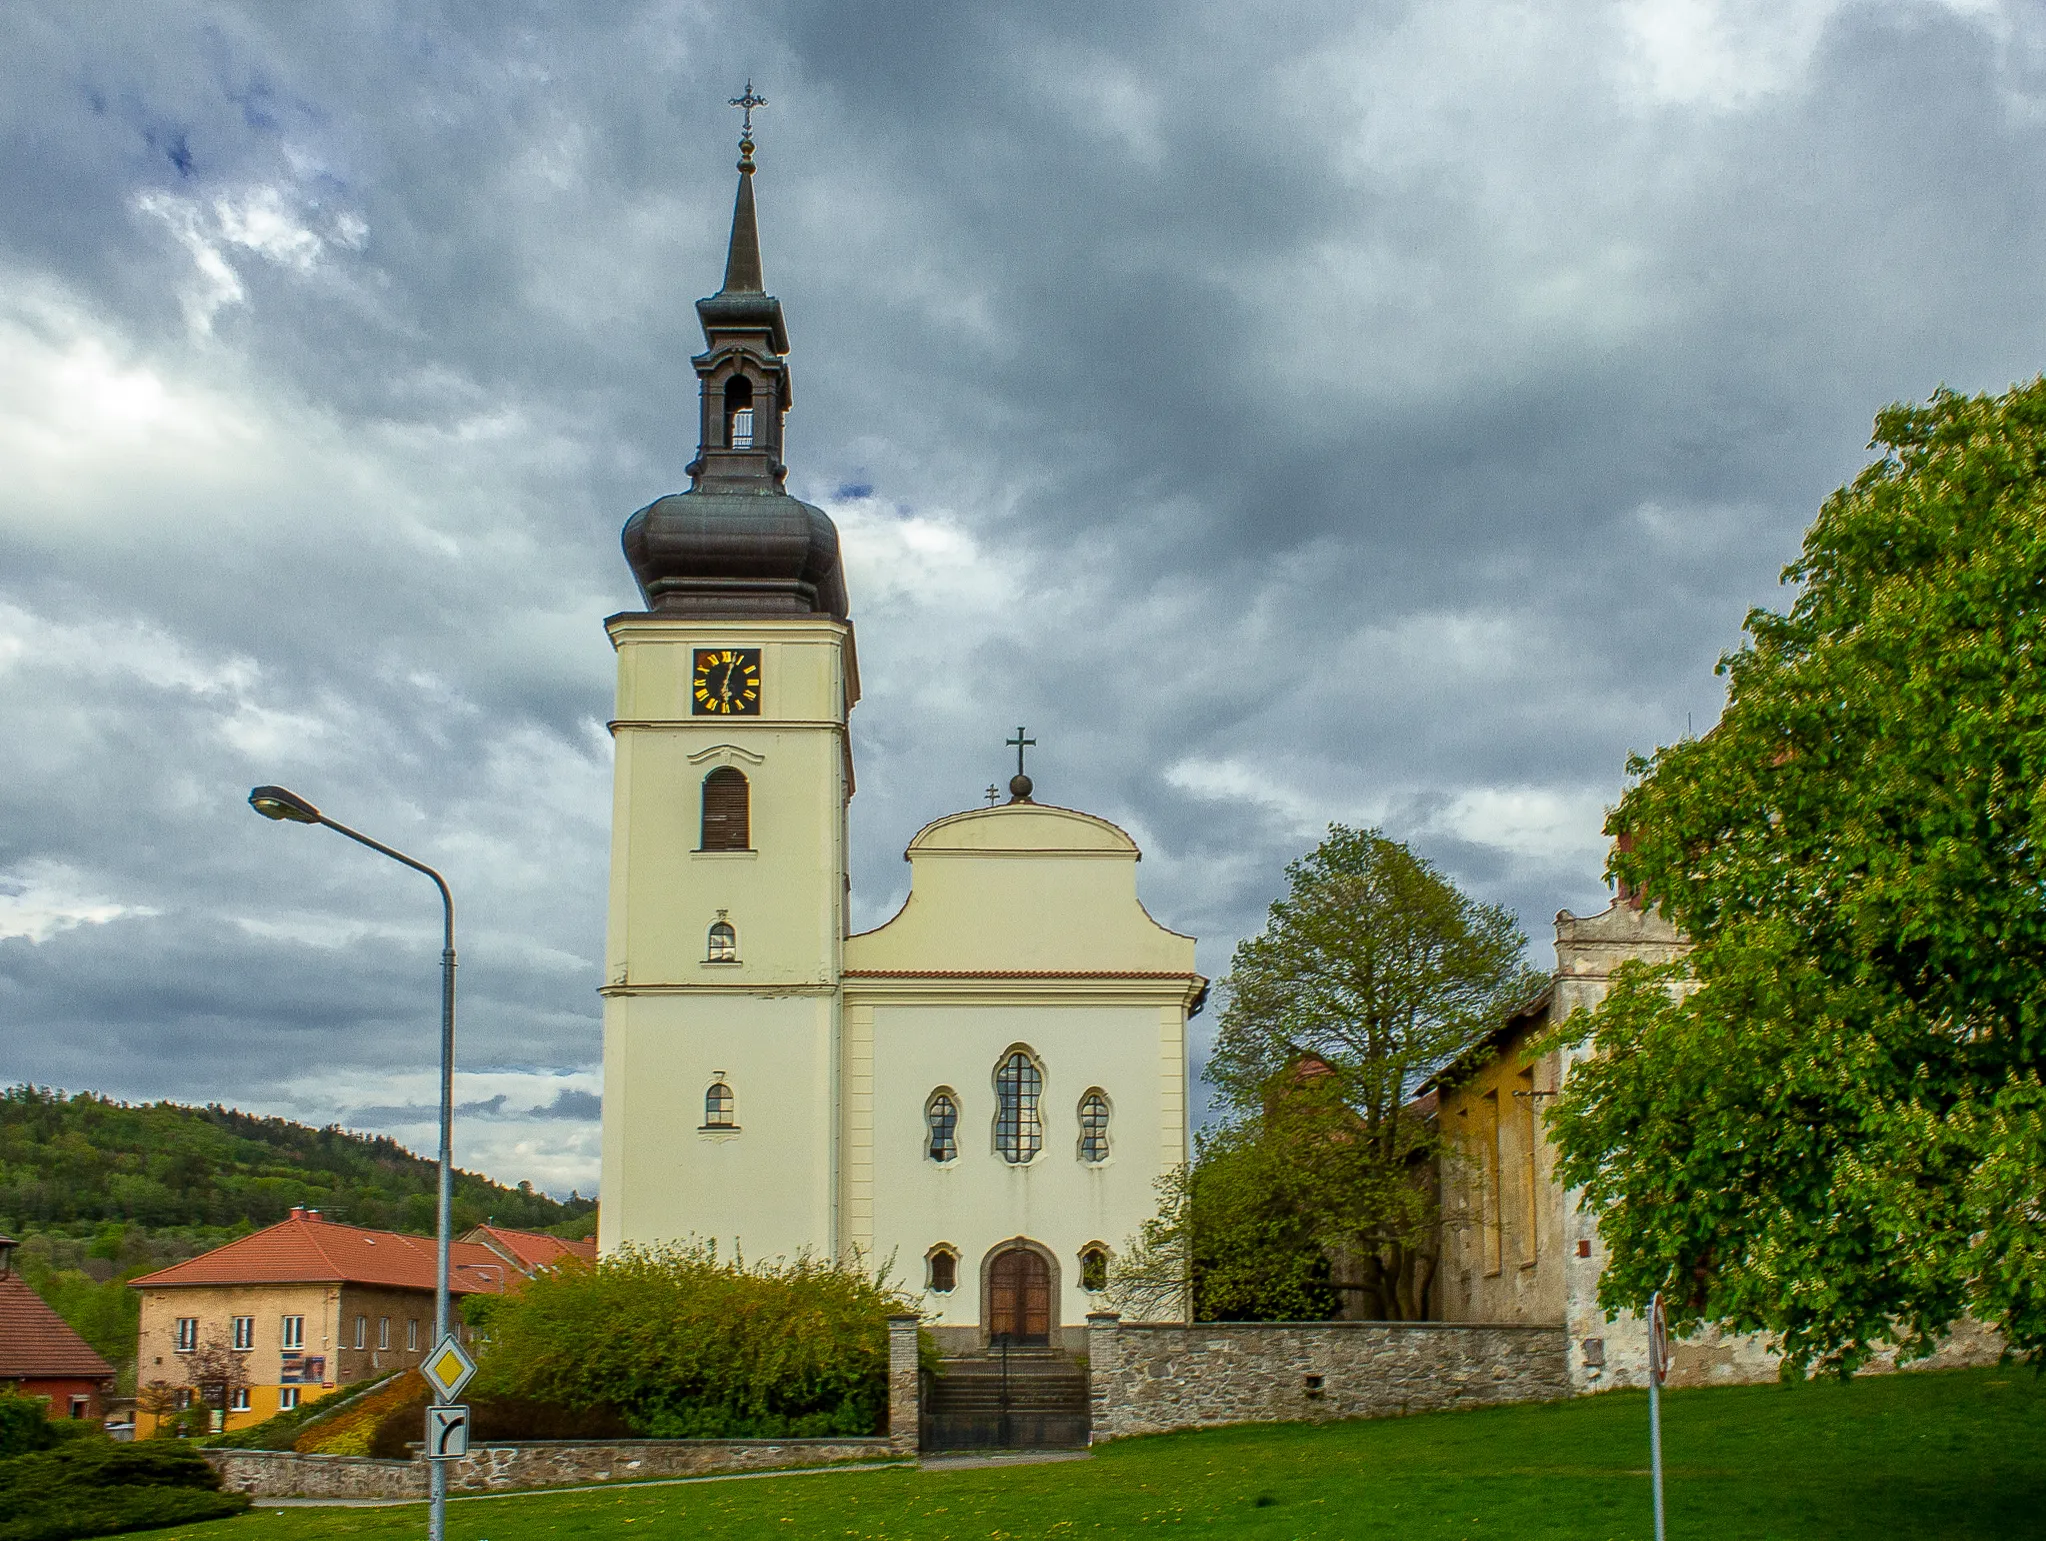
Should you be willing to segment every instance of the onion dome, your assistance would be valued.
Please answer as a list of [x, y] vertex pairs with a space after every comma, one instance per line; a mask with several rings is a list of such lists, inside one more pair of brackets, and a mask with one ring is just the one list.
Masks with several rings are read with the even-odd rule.
[[753, 187], [753, 144], [749, 134], [741, 140], [740, 174], [723, 287], [696, 305], [707, 348], [692, 361], [700, 383], [700, 436], [688, 491], [665, 496], [630, 516], [623, 530], [622, 545], [650, 612], [661, 614], [742, 617], [821, 613], [844, 620], [849, 611], [835, 526], [823, 511], [784, 492], [783, 419], [791, 403], [787, 334], [779, 300], [764, 291]]

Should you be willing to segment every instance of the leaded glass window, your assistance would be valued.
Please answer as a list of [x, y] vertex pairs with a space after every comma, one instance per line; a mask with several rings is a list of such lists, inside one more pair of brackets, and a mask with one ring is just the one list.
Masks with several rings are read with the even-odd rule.
[[734, 1119], [735, 1100], [732, 1090], [728, 1084], [720, 1080], [711, 1084], [705, 1095], [704, 1128], [735, 1128]]
[[1097, 1163], [1105, 1161], [1109, 1153], [1108, 1131], [1110, 1111], [1105, 1094], [1097, 1088], [1089, 1090], [1082, 1099], [1079, 1108], [1080, 1139], [1079, 1154], [1082, 1162]]
[[711, 926], [708, 933], [706, 960], [712, 962], [738, 962], [738, 947], [735, 927], [725, 921], [721, 920]]
[[957, 1155], [957, 1134], [958, 1112], [956, 1102], [947, 1091], [939, 1091], [930, 1098], [926, 1110], [927, 1135], [926, 1154], [932, 1161], [942, 1163], [954, 1160]]
[[1004, 1160], [1016, 1165], [1029, 1162], [1042, 1149], [1042, 1129], [1039, 1108], [1043, 1074], [1028, 1052], [1019, 1048], [1005, 1057], [996, 1074], [997, 1111], [995, 1147]]

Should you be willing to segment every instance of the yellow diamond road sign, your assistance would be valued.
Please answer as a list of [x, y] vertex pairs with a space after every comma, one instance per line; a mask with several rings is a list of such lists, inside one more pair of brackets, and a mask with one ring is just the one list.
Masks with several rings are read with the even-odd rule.
[[422, 1372], [439, 1395], [441, 1402], [451, 1402], [476, 1372], [475, 1362], [451, 1333], [439, 1342], [427, 1356], [421, 1367]]

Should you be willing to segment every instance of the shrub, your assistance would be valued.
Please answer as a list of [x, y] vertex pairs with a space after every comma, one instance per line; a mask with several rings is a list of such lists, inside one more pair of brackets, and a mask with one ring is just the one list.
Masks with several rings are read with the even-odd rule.
[[417, 1404], [422, 1410], [431, 1393], [423, 1377], [415, 1370], [405, 1370], [389, 1378], [369, 1394], [353, 1399], [347, 1407], [305, 1429], [290, 1447], [302, 1453], [360, 1456], [368, 1454], [373, 1437], [384, 1417], [395, 1409]]
[[48, 1448], [54, 1442], [45, 1399], [20, 1395], [11, 1391], [0, 1392], [0, 1458]]
[[542, 1403], [582, 1412], [610, 1408], [635, 1433], [656, 1437], [788, 1437], [871, 1434], [885, 1423], [887, 1400], [887, 1316], [908, 1309], [907, 1299], [880, 1275], [807, 1258], [752, 1267], [720, 1259], [710, 1243], [647, 1249], [625, 1248], [596, 1264], [558, 1265], [494, 1306], [476, 1388], [479, 1397]]
[[256, 1424], [204, 1439], [208, 1447], [285, 1451], [293, 1450], [299, 1437], [313, 1425], [323, 1423], [347, 1410], [363, 1397], [372, 1394], [384, 1384], [388, 1377], [359, 1383], [301, 1403], [297, 1408], [280, 1412]]
[[219, 1476], [190, 1445], [156, 1443], [118, 1444], [109, 1440], [77, 1438], [46, 1451], [0, 1459], [0, 1541], [59, 1541], [222, 1518], [243, 1511], [250, 1505], [247, 1495], [219, 1491]]

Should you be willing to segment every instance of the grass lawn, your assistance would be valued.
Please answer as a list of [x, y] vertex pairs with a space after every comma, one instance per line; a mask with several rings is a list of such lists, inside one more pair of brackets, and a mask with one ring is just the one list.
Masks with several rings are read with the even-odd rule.
[[[449, 1541], [535, 1541], [539, 1538], [1057, 1538], [1098, 1535], [1282, 1538], [1648, 1538], [1651, 1534], [1646, 1393], [1617, 1392], [1581, 1401], [1338, 1424], [1244, 1426], [1118, 1442], [1077, 1463], [943, 1472], [896, 1470], [461, 1501], [448, 1506]], [[1664, 1433], [1670, 1541], [1824, 1537], [1900, 1541], [1923, 1537], [2046, 1538], [2046, 1378], [2014, 1368], [1889, 1376], [1839, 1383], [1692, 1390], [1665, 1395]], [[376, 1509], [259, 1509], [236, 1519], [152, 1533], [166, 1541], [319, 1541], [338, 1536], [412, 1541], [424, 1532], [423, 1505]]]

